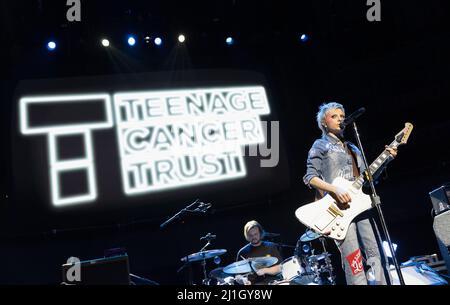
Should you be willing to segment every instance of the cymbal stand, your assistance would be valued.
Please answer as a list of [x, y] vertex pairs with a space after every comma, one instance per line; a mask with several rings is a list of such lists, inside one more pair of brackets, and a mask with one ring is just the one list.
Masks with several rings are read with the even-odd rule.
[[323, 252], [326, 253], [327, 253], [327, 251], [325, 245], [325, 238], [323, 237], [319, 237], [319, 241], [321, 242], [323, 248]]
[[[203, 271], [204, 277], [202, 281], [202, 284], [205, 285], [209, 285], [210, 280], [207, 275], [206, 268], [206, 260], [204, 252], [203, 255], [203, 259], [201, 263]], [[201, 248], [199, 252], [203, 252], [210, 244], [211, 246], [211, 241], [216, 238], [215, 235], [212, 235], [209, 233], [203, 238], [207, 240], [207, 243]]]
[[202, 284], [205, 285], [209, 285], [210, 280], [207, 275], [206, 268], [206, 258], [203, 258], [203, 260], [201, 262], [202, 267], [203, 271], [204, 277], [202, 281]]
[[325, 272], [328, 272], [328, 276], [327, 279], [330, 285], [335, 285], [335, 277], [333, 274], [333, 265], [332, 267], [330, 256], [329, 256], [327, 251], [325, 245], [326, 242], [324, 237], [323, 236], [318, 238], [321, 243], [324, 251], [323, 253], [327, 254], [324, 259], [325, 261], [325, 266], [320, 269], [324, 269]]

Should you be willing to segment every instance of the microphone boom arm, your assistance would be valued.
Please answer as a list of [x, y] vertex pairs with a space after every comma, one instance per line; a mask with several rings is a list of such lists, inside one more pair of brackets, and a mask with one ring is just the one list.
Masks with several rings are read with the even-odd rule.
[[[176, 219], [180, 219], [181, 215], [182, 215], [187, 212], [193, 212], [196, 210], [189, 210], [200, 201], [197, 198], [193, 203], [184, 208], [178, 212], [173, 216], [160, 225], [160, 229], [162, 229], [174, 220]], [[202, 204], [201, 202], [200, 204]]]
[[365, 108], [363, 107], [362, 107], [357, 110], [344, 119], [344, 120], [340, 125], [341, 129], [343, 129], [348, 125], [352, 124], [355, 120], [365, 112]]

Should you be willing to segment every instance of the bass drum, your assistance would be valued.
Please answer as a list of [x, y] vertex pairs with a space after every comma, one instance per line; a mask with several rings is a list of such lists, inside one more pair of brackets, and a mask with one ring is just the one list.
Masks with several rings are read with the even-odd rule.
[[291, 285], [318, 285], [320, 281], [320, 277], [318, 275], [309, 263], [308, 260], [295, 256], [293, 256], [283, 261], [281, 265], [281, 271], [283, 279], [281, 282], [285, 285], [288, 283]]

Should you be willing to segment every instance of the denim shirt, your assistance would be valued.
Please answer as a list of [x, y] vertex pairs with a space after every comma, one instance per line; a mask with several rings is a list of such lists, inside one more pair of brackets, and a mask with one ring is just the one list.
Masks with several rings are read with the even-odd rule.
[[[331, 183], [337, 177], [341, 177], [351, 181], [355, 180], [353, 173], [353, 169], [352, 165], [353, 159], [341, 144], [339, 140], [329, 135], [323, 135], [322, 138], [316, 140], [309, 151], [307, 161], [307, 167], [305, 176], [303, 178], [304, 183], [311, 188], [310, 182], [313, 177], [318, 177], [326, 182]], [[360, 173], [364, 171], [365, 167], [362, 159], [360, 150], [353, 144], [349, 142], [347, 142], [348, 147], [353, 151], [357, 161], [357, 167]]]

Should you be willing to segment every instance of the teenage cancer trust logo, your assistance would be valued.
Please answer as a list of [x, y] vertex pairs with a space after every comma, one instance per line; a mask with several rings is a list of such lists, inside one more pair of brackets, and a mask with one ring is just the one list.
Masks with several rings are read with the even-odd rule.
[[[49, 166], [51, 183], [52, 201], [55, 206], [94, 201], [97, 197], [97, 191], [92, 136], [94, 130], [116, 127], [123, 191], [128, 195], [132, 195], [160, 190], [237, 178], [246, 176], [246, 170], [242, 151], [244, 146], [265, 143], [265, 137], [260, 116], [269, 114], [270, 111], [264, 87], [260, 86], [133, 92], [118, 92], [112, 95], [106, 94], [75, 95], [24, 97], [20, 99], [20, 122], [21, 132], [25, 135], [46, 134], [48, 140]], [[65, 196], [61, 190], [61, 176], [74, 171], [84, 172], [87, 188], [84, 194]], [[67, 136], [78, 137], [84, 148], [84, 154], [74, 159], [65, 159], [58, 155], [58, 146]], [[87, 114], [84, 118], [83, 113], [90, 113], [93, 105], [100, 114], [95, 119]], [[64, 114], [71, 119], [64, 120], [58, 113]], [[71, 116], [67, 116], [67, 112], [76, 113], [75, 119]], [[53, 116], [39, 115], [50, 112]]]

